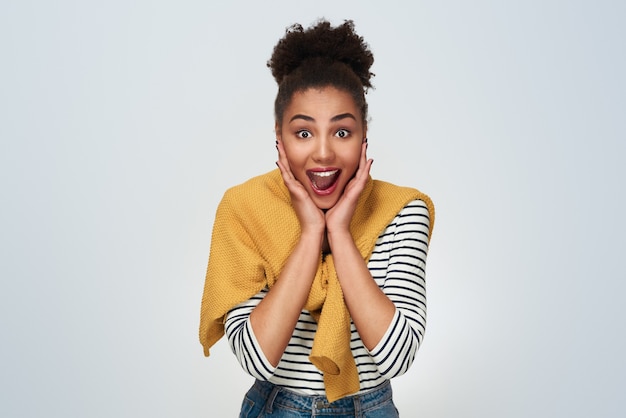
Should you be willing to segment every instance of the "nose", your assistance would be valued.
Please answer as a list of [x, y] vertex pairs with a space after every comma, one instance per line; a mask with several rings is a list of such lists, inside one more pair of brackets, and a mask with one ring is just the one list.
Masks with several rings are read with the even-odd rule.
[[312, 156], [313, 160], [319, 163], [328, 163], [334, 160], [335, 154], [332, 142], [332, 138], [325, 136], [319, 136], [315, 142], [315, 148]]

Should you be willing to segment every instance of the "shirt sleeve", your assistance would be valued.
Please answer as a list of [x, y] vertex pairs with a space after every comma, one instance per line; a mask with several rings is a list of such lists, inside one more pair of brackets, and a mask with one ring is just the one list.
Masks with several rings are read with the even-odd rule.
[[270, 380], [276, 369], [268, 360], [264, 354], [254, 334], [250, 321], [250, 314], [263, 298], [268, 290], [264, 289], [248, 300], [236, 306], [227, 313], [225, 324], [225, 331], [230, 347], [243, 369], [249, 374], [255, 378], [261, 380]]
[[389, 379], [404, 374], [411, 366], [424, 335], [426, 323], [426, 303], [425, 270], [429, 239], [430, 219], [427, 207], [423, 201], [415, 200], [403, 208], [387, 230], [378, 240], [388, 239], [389, 262], [382, 289], [396, 307], [396, 312], [385, 334], [377, 346], [372, 349], [370, 353], [378, 367], [380, 374]]

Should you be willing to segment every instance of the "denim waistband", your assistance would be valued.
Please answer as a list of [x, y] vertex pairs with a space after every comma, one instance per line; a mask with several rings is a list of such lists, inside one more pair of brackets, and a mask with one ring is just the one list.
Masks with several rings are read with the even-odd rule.
[[325, 396], [313, 395], [302, 395], [285, 388], [266, 381], [256, 380], [252, 388], [257, 390], [261, 396], [267, 400], [265, 408], [268, 413], [271, 413], [274, 405], [278, 405], [300, 411], [315, 411], [319, 413], [328, 412], [339, 413], [356, 413], [373, 408], [392, 398], [392, 389], [389, 381], [371, 390], [342, 398], [330, 403]]

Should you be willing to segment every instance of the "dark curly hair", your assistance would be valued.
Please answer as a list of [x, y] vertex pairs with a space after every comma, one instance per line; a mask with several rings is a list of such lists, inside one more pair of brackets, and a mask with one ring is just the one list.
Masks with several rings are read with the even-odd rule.
[[279, 126], [282, 122], [282, 115], [295, 93], [311, 88], [320, 88], [330, 86], [350, 93], [361, 112], [362, 120], [366, 123], [368, 106], [365, 97], [368, 88], [373, 87], [369, 79], [375, 75], [369, 71], [375, 59], [364, 39], [355, 33], [353, 21], [349, 20], [334, 28], [325, 20], [321, 20], [305, 30], [300, 24], [295, 24], [287, 28], [285, 36], [279, 40], [267, 65], [271, 70], [273, 76], [278, 84], [278, 91], [275, 102], [275, 118]]

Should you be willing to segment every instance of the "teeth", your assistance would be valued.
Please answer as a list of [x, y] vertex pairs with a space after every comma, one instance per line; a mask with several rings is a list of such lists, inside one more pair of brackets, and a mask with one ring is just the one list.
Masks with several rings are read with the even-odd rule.
[[338, 170], [331, 170], [333, 171], [317, 172], [313, 172], [312, 174], [319, 177], [328, 177], [336, 174]]
[[310, 171], [307, 173], [312, 183], [314, 188], [318, 190], [326, 190], [332, 186], [336, 182], [339, 175], [339, 171], [337, 168], [336, 170], [324, 171], [320, 171], [314, 172]]

